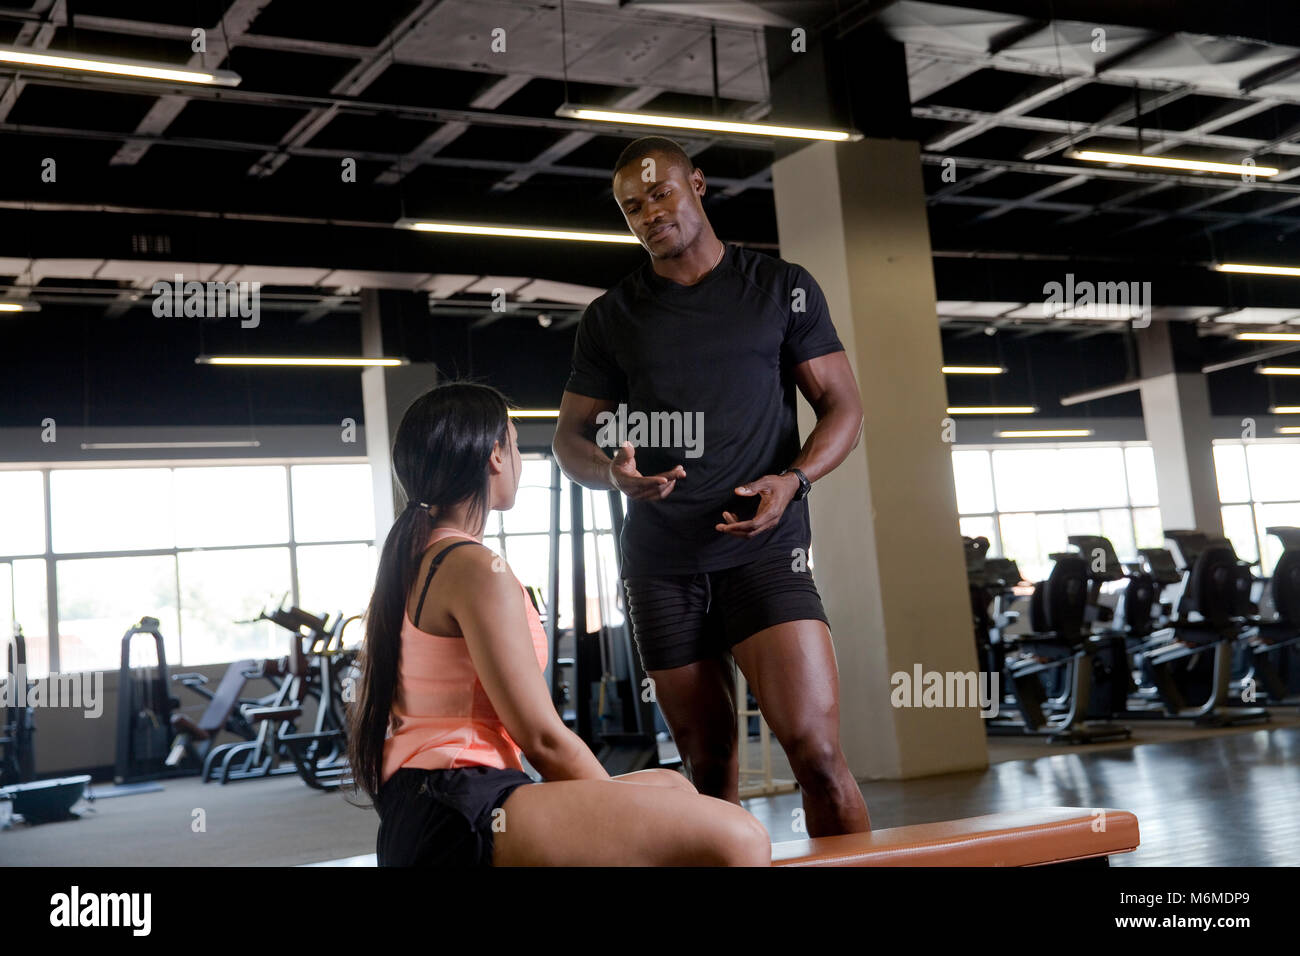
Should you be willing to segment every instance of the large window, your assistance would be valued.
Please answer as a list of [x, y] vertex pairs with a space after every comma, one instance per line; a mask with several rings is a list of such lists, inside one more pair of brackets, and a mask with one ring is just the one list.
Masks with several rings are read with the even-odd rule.
[[[553, 483], [558, 477], [561, 493], [559, 535], [559, 600], [557, 624], [560, 629], [572, 627], [572, 549], [570, 505], [571, 481], [556, 470], [549, 458], [530, 458], [523, 460], [523, 470], [514, 507], [508, 511], [491, 513], [485, 534], [484, 542], [503, 557], [522, 584], [537, 587], [545, 599], [548, 595], [550, 564], [550, 514]], [[586, 612], [589, 628], [594, 628], [602, 618], [601, 605], [605, 607], [604, 619], [610, 627], [622, 624], [622, 592], [619, 584], [608, 492], [583, 489], [585, 538], [584, 549]]]
[[[367, 463], [77, 468], [0, 472], [0, 616], [24, 628], [31, 674], [40, 676], [50, 671], [50, 627], [56, 627], [59, 670], [113, 669], [119, 665], [121, 634], [144, 615], [159, 619], [170, 665], [184, 666], [284, 654], [288, 634], [269, 622], [252, 622], [263, 608], [286, 599], [316, 614], [361, 613], [373, 586], [376, 563], [370, 470]], [[48, 607], [50, 592], [57, 594], [57, 607]]]
[[[1121, 560], [1135, 560], [1138, 547], [1163, 547], [1163, 532], [1157, 497], [1154, 457], [1148, 444], [1130, 444], [1052, 448], [956, 448], [952, 455], [962, 535], [989, 537], [993, 553], [1014, 558], [1027, 578], [1038, 580], [1050, 571], [1050, 552], [1064, 550], [1070, 534], [1102, 534], [1110, 538]], [[1300, 442], [1259, 438], [1253, 441], [1215, 441], [1213, 452], [1224, 533], [1242, 560], [1259, 563], [1258, 574], [1269, 575], [1281, 554], [1281, 543], [1267, 532], [1268, 527], [1300, 525]]]
[[1300, 527], [1300, 446], [1294, 441], [1261, 439], [1253, 441], [1215, 441], [1214, 454], [1224, 531], [1242, 560], [1261, 563], [1260, 574], [1270, 575], [1283, 549], [1275, 536], [1268, 535], [1267, 528], [1277, 526]]
[[[262, 609], [286, 599], [318, 615], [362, 614], [371, 594], [377, 563], [370, 466], [364, 463], [278, 464], [70, 468], [0, 473], [0, 616], [23, 625], [33, 675], [49, 673], [50, 627], [56, 628], [59, 671], [117, 668], [122, 634], [144, 615], [159, 619], [171, 667], [283, 655], [286, 633], [270, 623], [253, 621]], [[549, 594], [552, 484], [560, 486], [558, 625], [572, 627], [570, 483], [546, 457], [526, 458], [514, 508], [490, 514], [484, 542], [503, 557], [523, 583]], [[589, 625], [622, 623], [623, 612], [608, 494], [584, 489], [586, 610]], [[57, 607], [46, 608], [50, 593], [57, 595]]]
[[1027, 580], [1045, 579], [1052, 566], [1050, 554], [1068, 550], [1069, 535], [1100, 534], [1109, 538], [1121, 560], [1136, 561], [1138, 548], [1162, 546], [1163, 534], [1157, 500], [1153, 455], [1149, 445], [1135, 443], [1091, 446], [994, 448], [958, 447], [952, 457], [962, 535], [988, 537], [992, 553], [1014, 559]]
[[0, 615], [0, 645], [6, 646], [14, 627], [20, 627], [26, 639], [29, 674], [38, 677], [49, 673], [49, 661], [46, 564], [46, 515], [44, 474], [39, 471], [0, 471]]
[[0, 555], [39, 555], [45, 553], [45, 496], [42, 472], [36, 471], [0, 472]]

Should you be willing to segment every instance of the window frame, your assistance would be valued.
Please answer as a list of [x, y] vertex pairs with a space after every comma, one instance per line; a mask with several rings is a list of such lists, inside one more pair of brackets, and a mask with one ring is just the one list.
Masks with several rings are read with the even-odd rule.
[[1255, 543], [1255, 552], [1258, 559], [1251, 567], [1258, 568], [1260, 577], [1269, 577], [1273, 568], [1264, 568], [1266, 539], [1260, 536], [1260, 506], [1276, 506], [1281, 505], [1300, 506], [1300, 496], [1293, 500], [1273, 501], [1261, 501], [1257, 499], [1252, 474], [1251, 457], [1249, 453], [1250, 446], [1265, 444], [1288, 445], [1300, 445], [1300, 441], [1289, 438], [1258, 438], [1212, 439], [1212, 446], [1242, 446], [1245, 463], [1245, 476], [1248, 501], [1219, 502], [1220, 520], [1224, 507], [1249, 505], [1251, 509], [1251, 530]]
[[[39, 472], [42, 477], [45, 533], [45, 552], [29, 554], [0, 554], [0, 562], [9, 563], [19, 560], [43, 560], [45, 564], [46, 590], [46, 633], [50, 673], [60, 673], [60, 626], [58, 596], [58, 563], [62, 561], [138, 557], [171, 557], [177, 579], [177, 612], [179, 621], [183, 611], [179, 582], [179, 554], [200, 552], [222, 552], [283, 547], [288, 548], [293, 602], [298, 604], [300, 589], [297, 550], [300, 546], [363, 544], [377, 547], [374, 538], [297, 542], [294, 521], [292, 467], [304, 465], [353, 465], [370, 463], [365, 456], [347, 456], [337, 458], [197, 459], [122, 461], [107, 462], [7, 463], [0, 467], [4, 471]], [[240, 466], [267, 466], [284, 468], [287, 514], [287, 540], [201, 547], [184, 547], [64, 552], [54, 550], [51, 472], [68, 470], [101, 470], [219, 468]], [[184, 666], [184, 636], [182, 624], [176, 637], [179, 653], [175, 666]]]
[[[992, 520], [995, 538], [990, 541], [990, 555], [1004, 556], [1000, 519], [1004, 514], [1055, 515], [1060, 515], [1064, 518], [1072, 514], [1100, 514], [1104, 511], [1126, 511], [1135, 546], [1138, 539], [1134, 509], [1159, 508], [1158, 498], [1156, 504], [1134, 505], [1128, 470], [1127, 449], [1131, 447], [1151, 448], [1150, 441], [1121, 441], [1093, 442], [1037, 442], [952, 444], [950, 452], [984, 451], [989, 454], [988, 467], [993, 499], [993, 511], [987, 512], [957, 513], [958, 520], [970, 518], [983, 518]], [[1018, 451], [1078, 449], [1079, 448], [1118, 449], [1123, 462], [1124, 504], [1120, 505], [1036, 510], [1017, 509], [1004, 511], [1000, 502], [996, 472], [990, 454], [995, 451]]]

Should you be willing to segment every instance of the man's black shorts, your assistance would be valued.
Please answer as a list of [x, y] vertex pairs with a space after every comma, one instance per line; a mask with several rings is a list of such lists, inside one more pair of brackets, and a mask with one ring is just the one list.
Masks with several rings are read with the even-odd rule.
[[643, 667], [648, 671], [675, 668], [727, 653], [735, 645], [765, 628], [795, 620], [818, 620], [829, 623], [806, 560], [806, 549], [796, 556], [789, 548], [779, 547], [742, 566], [697, 574], [630, 577], [625, 582], [627, 606]]

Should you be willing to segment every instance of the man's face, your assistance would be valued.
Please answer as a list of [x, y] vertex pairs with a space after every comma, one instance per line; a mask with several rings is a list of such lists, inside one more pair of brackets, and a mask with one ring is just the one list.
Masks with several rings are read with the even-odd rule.
[[622, 210], [630, 230], [652, 257], [672, 258], [680, 254], [696, 240], [706, 220], [700, 201], [705, 189], [703, 174], [698, 170], [688, 171], [660, 152], [654, 152], [619, 169], [614, 181], [614, 195]]

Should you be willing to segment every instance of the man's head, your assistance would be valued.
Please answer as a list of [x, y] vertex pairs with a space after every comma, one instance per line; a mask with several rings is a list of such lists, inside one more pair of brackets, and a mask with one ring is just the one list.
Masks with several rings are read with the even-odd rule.
[[613, 192], [630, 230], [654, 258], [674, 258], [692, 246], [709, 227], [701, 202], [706, 187], [703, 174], [675, 141], [664, 137], [650, 136], [633, 141], [622, 153], [614, 166]]

